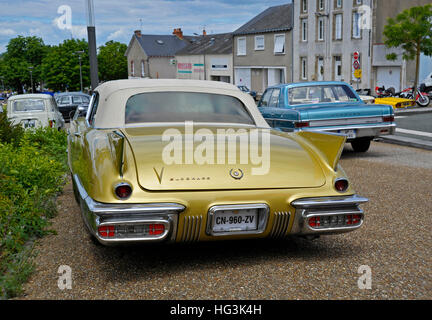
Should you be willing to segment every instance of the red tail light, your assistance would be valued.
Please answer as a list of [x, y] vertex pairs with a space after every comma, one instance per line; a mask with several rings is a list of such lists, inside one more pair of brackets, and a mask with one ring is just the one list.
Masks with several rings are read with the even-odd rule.
[[294, 124], [295, 128], [302, 128], [309, 127], [309, 122], [295, 122]]
[[49, 123], [50, 128], [53, 128], [54, 126], [54, 121], [52, 120], [50, 120]]
[[389, 115], [391, 116], [383, 116], [383, 122], [394, 122], [394, 115]]
[[101, 237], [114, 237], [115, 235], [115, 227], [113, 226], [101, 226], [98, 228], [98, 232]]
[[118, 198], [122, 200], [125, 200], [131, 196], [132, 190], [131, 186], [127, 184], [119, 184], [115, 189], [115, 193]]
[[320, 221], [320, 217], [314, 217], [310, 218], [308, 222], [310, 226], [315, 228], [316, 227], [320, 227], [321, 225]]
[[345, 179], [339, 179], [335, 181], [334, 185], [335, 189], [339, 192], [344, 192], [348, 189], [349, 185], [348, 181]]
[[347, 215], [346, 218], [346, 224], [349, 225], [355, 225], [360, 223], [361, 221], [361, 216], [359, 215]]
[[150, 224], [149, 227], [149, 235], [159, 235], [163, 234], [165, 230], [165, 226], [162, 224]]

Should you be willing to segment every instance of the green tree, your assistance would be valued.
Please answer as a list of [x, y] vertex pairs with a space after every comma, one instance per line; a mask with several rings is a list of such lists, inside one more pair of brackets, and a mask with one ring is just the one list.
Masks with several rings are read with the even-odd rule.
[[57, 46], [53, 46], [49, 48], [48, 52], [43, 60], [42, 67], [42, 71], [47, 87], [55, 91], [80, 91], [80, 73], [79, 56], [76, 52], [83, 51], [85, 52], [81, 55], [82, 61], [82, 68], [83, 88], [90, 86], [90, 70], [88, 54], [88, 45], [85, 40], [69, 39]]
[[10, 40], [7, 46], [7, 50], [3, 55], [0, 63], [5, 84], [7, 84], [14, 89], [21, 93], [22, 93], [23, 86], [30, 87], [31, 82], [30, 71], [29, 67], [33, 67], [32, 71], [33, 85], [33, 90], [35, 90], [36, 84], [42, 82], [41, 64], [43, 59], [47, 52], [47, 48], [42, 39], [34, 36], [28, 37], [19, 36]]
[[127, 58], [125, 54], [128, 45], [117, 42], [110, 40], [104, 46], [99, 47], [98, 62], [99, 77], [101, 81], [106, 81], [120, 79], [127, 79], [128, 75], [127, 64]]
[[[428, 56], [432, 56], [432, 41], [431, 37], [432, 33], [432, 5], [429, 4], [425, 6], [413, 7], [404, 11], [397, 15], [395, 19], [389, 18], [383, 32], [386, 46], [390, 48], [402, 48], [403, 52], [403, 59], [408, 60], [416, 60], [416, 70], [414, 87], [417, 87], [419, 80], [420, 57], [422, 52], [423, 53]], [[397, 54], [393, 53], [386, 56], [388, 60], [397, 60]]]

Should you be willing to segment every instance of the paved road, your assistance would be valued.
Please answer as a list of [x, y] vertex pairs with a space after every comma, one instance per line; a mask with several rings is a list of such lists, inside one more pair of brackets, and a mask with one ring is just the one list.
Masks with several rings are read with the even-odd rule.
[[429, 141], [432, 141], [432, 112], [421, 114], [405, 114], [396, 116], [397, 129], [396, 132], [397, 135], [407, 136]]
[[[256, 241], [160, 246], [141, 246], [126, 248], [114, 248], [98, 246], [87, 235], [80, 217], [79, 209], [73, 199], [72, 189], [69, 184], [60, 199], [59, 214], [53, 221], [53, 227], [59, 234], [45, 237], [37, 245], [36, 271], [26, 286], [24, 299], [432, 299], [431, 204], [432, 152], [423, 150], [373, 142], [369, 152], [362, 155], [354, 154], [348, 144], [343, 155], [342, 164], [359, 194], [370, 198], [370, 203], [364, 206], [367, 216], [364, 228], [349, 234], [323, 237], [317, 240], [289, 239], [282, 241]], [[58, 267], [65, 264], [72, 268], [72, 289], [63, 291], [58, 288]], [[369, 266], [372, 273], [372, 290], [358, 288], [359, 266]]]

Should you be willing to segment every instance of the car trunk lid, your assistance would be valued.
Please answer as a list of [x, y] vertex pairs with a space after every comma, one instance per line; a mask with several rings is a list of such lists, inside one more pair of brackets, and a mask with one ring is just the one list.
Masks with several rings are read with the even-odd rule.
[[[266, 133], [259, 132], [257, 143], [248, 143], [253, 135], [258, 132], [250, 127], [229, 127], [208, 125], [204, 127], [194, 126], [194, 134], [205, 133], [206, 137], [193, 142], [193, 137], [189, 135], [185, 126], [129, 128], [122, 130], [132, 148], [136, 163], [139, 184], [142, 188], [153, 191], [184, 190], [258, 189], [273, 188], [294, 188], [319, 187], [325, 184], [325, 176], [319, 163], [310, 153], [306, 151], [293, 139], [286, 135], [269, 129], [265, 129]], [[218, 152], [223, 144], [226, 152], [229, 150], [228, 140], [233, 138], [238, 134], [235, 151], [228, 152], [231, 157], [231, 161], [225, 156], [225, 152]], [[174, 141], [179, 142], [178, 147], [181, 153], [176, 163], [169, 163], [174, 157]], [[217, 133], [225, 137], [227, 143], [217, 144]], [[248, 137], [245, 147], [249, 150], [241, 149], [239, 141]], [[258, 156], [252, 157], [247, 156], [251, 150], [258, 150]], [[210, 164], [202, 163], [202, 156], [208, 156]], [[269, 149], [262, 148], [268, 140]], [[246, 155], [241, 163], [241, 154]], [[214, 146], [213, 156], [210, 151]], [[264, 134], [268, 134], [267, 140]], [[226, 131], [231, 128], [232, 132]]]

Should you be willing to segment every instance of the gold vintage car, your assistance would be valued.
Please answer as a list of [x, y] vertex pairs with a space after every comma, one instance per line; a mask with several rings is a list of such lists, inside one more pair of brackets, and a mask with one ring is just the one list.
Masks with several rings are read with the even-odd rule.
[[416, 106], [416, 101], [412, 99], [408, 99], [395, 97], [386, 97], [382, 98], [376, 98], [375, 100], [375, 104], [381, 104], [390, 105], [395, 109], [401, 108], [412, 107]]
[[354, 193], [343, 170], [338, 163], [346, 138], [340, 135], [311, 132], [286, 133], [271, 129], [259, 112], [252, 97], [230, 84], [209, 81], [144, 79], [140, 80], [122, 80], [107, 82], [97, 87], [92, 97], [86, 117], [78, 117], [71, 122], [68, 138], [68, 159], [73, 181], [75, 196], [80, 205], [84, 221], [90, 233], [103, 244], [162, 241], [179, 242], [282, 237], [293, 235], [312, 237], [320, 235], [346, 232], [358, 229], [364, 222], [364, 213], [358, 206], [368, 200]]

